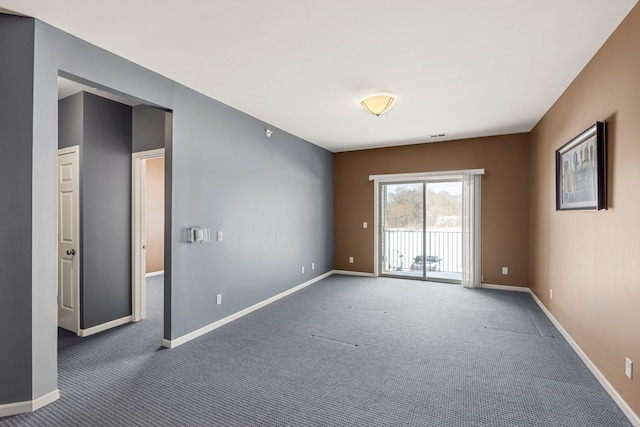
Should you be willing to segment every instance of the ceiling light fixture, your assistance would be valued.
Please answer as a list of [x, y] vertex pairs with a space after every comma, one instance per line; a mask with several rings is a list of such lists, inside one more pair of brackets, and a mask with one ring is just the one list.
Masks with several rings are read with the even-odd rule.
[[390, 109], [394, 103], [395, 99], [388, 95], [373, 95], [361, 101], [361, 104], [366, 110], [375, 115], [378, 116], [382, 115]]

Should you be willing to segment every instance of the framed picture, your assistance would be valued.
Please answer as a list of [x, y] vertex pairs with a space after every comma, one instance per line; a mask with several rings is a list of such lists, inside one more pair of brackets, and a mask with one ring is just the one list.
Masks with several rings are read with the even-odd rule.
[[556, 151], [556, 210], [597, 210], [606, 209], [606, 157], [605, 134], [605, 123], [597, 122], [586, 130]]

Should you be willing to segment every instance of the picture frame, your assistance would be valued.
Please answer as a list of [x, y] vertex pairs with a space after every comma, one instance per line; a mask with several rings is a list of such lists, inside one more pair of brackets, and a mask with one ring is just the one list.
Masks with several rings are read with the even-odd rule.
[[606, 156], [605, 123], [597, 122], [583, 132], [561, 147], [556, 152], [556, 210], [599, 210], [606, 209]]

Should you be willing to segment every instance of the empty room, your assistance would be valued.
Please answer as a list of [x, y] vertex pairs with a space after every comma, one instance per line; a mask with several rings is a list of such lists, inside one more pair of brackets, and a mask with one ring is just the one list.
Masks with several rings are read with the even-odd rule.
[[327, 2], [298, 4], [281, 0], [262, 2], [101, 2], [0, 0], [0, 195], [0, 426], [85, 425], [124, 426], [170, 425], [271, 426], [640, 426], [640, 387], [634, 365], [640, 362], [640, 276], [635, 268], [640, 251], [640, 196], [632, 187], [640, 180], [640, 6], [636, 0], [488, 1]]

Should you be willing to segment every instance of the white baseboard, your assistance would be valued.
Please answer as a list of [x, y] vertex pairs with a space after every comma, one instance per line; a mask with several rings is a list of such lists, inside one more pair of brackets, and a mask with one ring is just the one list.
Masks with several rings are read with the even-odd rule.
[[147, 273], [145, 275], [146, 278], [152, 277], [165, 274], [164, 273], [164, 270], [160, 270], [162, 271], [159, 271]]
[[0, 417], [6, 417], [35, 411], [59, 399], [60, 395], [59, 390], [57, 389], [34, 400], [8, 404], [0, 404]]
[[598, 380], [603, 387], [629, 419], [632, 424], [637, 427], [640, 427], [640, 418], [624, 400], [596, 366], [562, 326], [549, 311], [532, 291], [529, 288], [529, 292], [540, 308], [551, 321], [558, 330]]
[[372, 273], [362, 272], [343, 270], [333, 270], [333, 274], [349, 275], [354, 276], [370, 277], [374, 277], [376, 276]]
[[82, 337], [86, 337], [106, 330], [132, 322], [132, 316], [125, 316], [125, 317], [108, 322], [92, 327], [85, 329], [79, 329], [78, 336]]
[[482, 283], [480, 287], [489, 289], [506, 290], [511, 291], [524, 292], [531, 293], [530, 289], [527, 287], [523, 287], [507, 285], [500, 285], [494, 284]]
[[530, 288], [526, 287], [509, 286], [503, 285], [482, 284], [483, 288], [504, 290], [511, 291], [528, 292], [544, 313], [554, 325], [581, 359], [620, 408], [634, 426], [640, 427], [640, 417], [637, 415], [609, 382], [602, 373], [573, 339]]
[[333, 274], [333, 271], [329, 271], [297, 286], [237, 312], [231, 315], [203, 327], [199, 329], [172, 340], [163, 339], [162, 345], [167, 348], [174, 348], [214, 330], [224, 325], [240, 318], [267, 305], [296, 292]]

